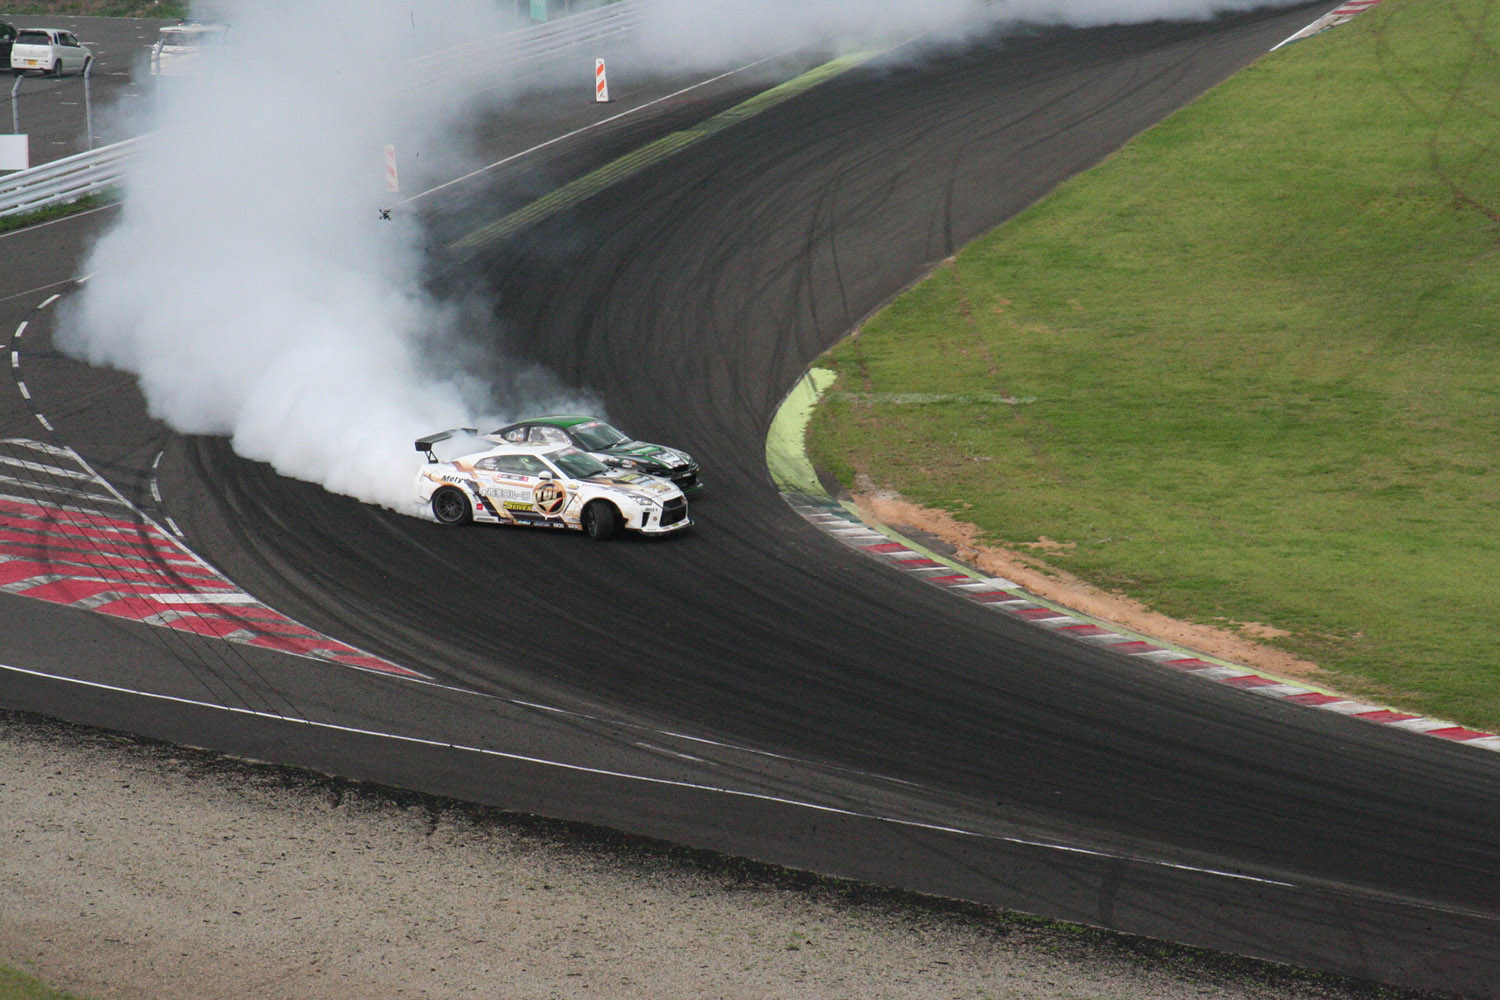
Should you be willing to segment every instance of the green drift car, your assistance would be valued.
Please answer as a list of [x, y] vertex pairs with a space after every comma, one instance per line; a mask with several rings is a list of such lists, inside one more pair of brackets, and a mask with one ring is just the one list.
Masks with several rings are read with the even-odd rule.
[[685, 495], [702, 489], [698, 463], [686, 453], [659, 445], [634, 440], [604, 421], [592, 416], [576, 415], [548, 415], [534, 418], [508, 425], [488, 434], [486, 438], [497, 443], [538, 445], [543, 444], [568, 444], [591, 455], [608, 466], [671, 480]]

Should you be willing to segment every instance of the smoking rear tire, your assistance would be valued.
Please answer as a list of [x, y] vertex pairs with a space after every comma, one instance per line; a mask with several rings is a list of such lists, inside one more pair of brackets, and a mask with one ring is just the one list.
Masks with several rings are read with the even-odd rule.
[[441, 523], [447, 525], [465, 525], [473, 520], [473, 511], [468, 498], [462, 491], [452, 487], [443, 487], [436, 491], [431, 498], [431, 508], [435, 518]]
[[61, 78], [63, 74], [63, 62], [60, 57], [53, 65], [50, 72], [54, 78]]
[[620, 526], [620, 516], [618, 510], [607, 501], [597, 500], [587, 504], [582, 513], [582, 526], [591, 539], [600, 541], [607, 540], [616, 534]]

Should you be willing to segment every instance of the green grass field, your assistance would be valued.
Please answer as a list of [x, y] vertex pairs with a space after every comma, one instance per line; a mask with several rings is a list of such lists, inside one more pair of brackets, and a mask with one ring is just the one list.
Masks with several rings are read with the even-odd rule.
[[183, 0], [18, 0], [4, 8], [2, 13], [7, 16], [22, 15], [95, 16], [173, 19], [187, 17], [189, 4]]
[[1215, 624], [1261, 622], [1290, 632], [1275, 643], [1337, 673], [1345, 689], [1486, 729], [1500, 721], [1500, 309], [1500, 8], [1495, 0], [1388, 0], [1349, 24], [1270, 55], [958, 255], [819, 361], [840, 375], [809, 429], [812, 458], [850, 485], [859, 477], [977, 525], [992, 543], [1019, 549], [1048, 538], [1047, 562], [1182, 619]]
[[50, 988], [35, 978], [10, 968], [0, 967], [0, 1000], [82, 1000], [72, 994]]

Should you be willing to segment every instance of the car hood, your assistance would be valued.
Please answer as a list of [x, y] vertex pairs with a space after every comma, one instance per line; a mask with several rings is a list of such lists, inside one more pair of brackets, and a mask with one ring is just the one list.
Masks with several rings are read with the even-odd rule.
[[675, 469], [692, 463], [691, 457], [682, 452], [656, 444], [636, 441], [628, 441], [603, 450], [599, 454], [623, 458], [630, 458], [654, 463], [668, 469]]
[[597, 485], [616, 488], [625, 491], [655, 496], [658, 500], [682, 495], [677, 486], [668, 480], [631, 471], [612, 471], [607, 475], [593, 477], [583, 480]]

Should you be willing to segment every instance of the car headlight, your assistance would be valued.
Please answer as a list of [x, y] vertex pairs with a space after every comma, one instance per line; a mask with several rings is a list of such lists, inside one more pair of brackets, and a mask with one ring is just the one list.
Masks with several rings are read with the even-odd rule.
[[635, 502], [643, 506], [659, 506], [658, 501], [653, 497], [645, 494], [637, 493], [628, 493], [627, 496]]

